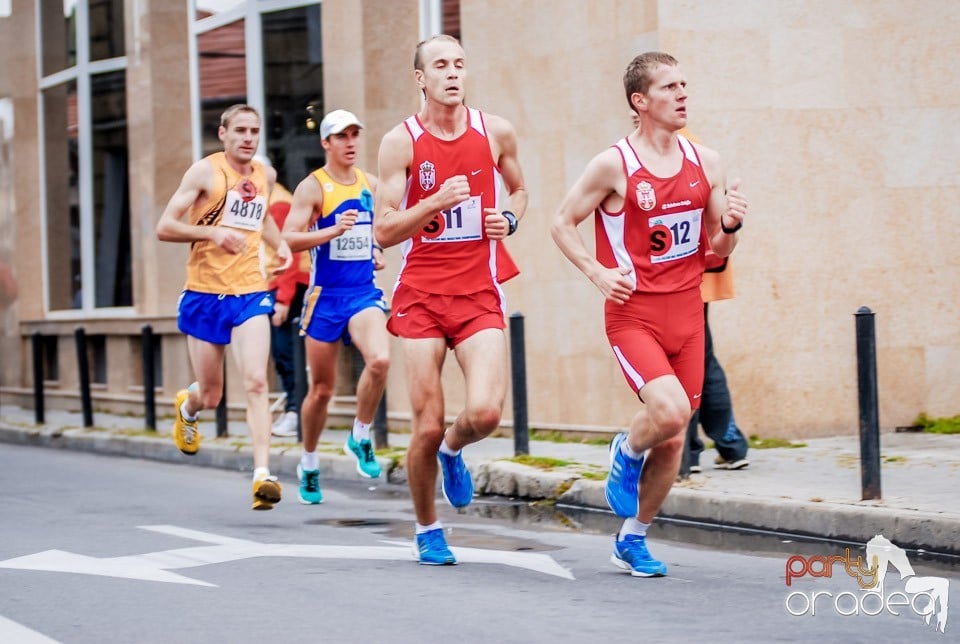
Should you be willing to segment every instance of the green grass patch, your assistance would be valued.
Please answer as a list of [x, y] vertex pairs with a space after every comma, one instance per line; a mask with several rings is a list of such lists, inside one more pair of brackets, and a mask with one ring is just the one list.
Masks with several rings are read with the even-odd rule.
[[544, 470], [548, 470], [570, 466], [572, 462], [548, 457], [540, 457], [528, 455], [519, 455], [506, 460], [529, 466]]
[[606, 472], [592, 471], [586, 471], [580, 473], [581, 478], [589, 480], [604, 480], [608, 477]]
[[947, 434], [960, 434], [960, 415], [935, 419], [928, 417], [925, 413], [921, 413], [914, 422], [914, 426], [922, 427], [924, 432], [930, 433]]
[[795, 442], [786, 439], [776, 438], [762, 438], [757, 435], [751, 435], [749, 438], [749, 444], [750, 448], [757, 449], [792, 448], [799, 448], [806, 447], [807, 443]]
[[580, 437], [569, 433], [552, 430], [532, 429], [529, 434], [529, 439], [534, 440], [557, 443], [575, 443], [593, 445], [607, 445], [610, 441], [609, 437], [592, 438]]
[[907, 462], [907, 458], [902, 456], [883, 456], [881, 460], [885, 463], [903, 463]]

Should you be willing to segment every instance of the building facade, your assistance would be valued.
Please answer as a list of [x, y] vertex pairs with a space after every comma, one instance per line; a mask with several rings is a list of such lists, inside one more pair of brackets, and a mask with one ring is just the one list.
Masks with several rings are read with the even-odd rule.
[[[688, 78], [690, 129], [725, 158], [730, 178], [739, 177], [752, 206], [735, 256], [738, 298], [710, 307], [717, 352], [728, 373], [739, 423], [753, 435], [798, 437], [857, 432], [858, 417], [854, 313], [865, 304], [876, 313], [880, 414], [883, 427], [909, 424], [917, 414], [955, 415], [960, 394], [960, 287], [954, 207], [960, 192], [960, 140], [951, 126], [960, 114], [960, 83], [947, 53], [960, 47], [951, 19], [960, 17], [960, 6], [904, 0], [848, 3], [661, 0], [323, 0], [15, 0], [0, 6], [0, 41], [14, 44], [0, 53], [0, 400], [29, 406], [33, 382], [32, 338], [40, 341], [48, 405], [79, 407], [75, 328], [84, 327], [96, 407], [136, 410], [142, 399], [142, 328], [153, 329], [158, 401], [165, 404], [191, 379], [184, 338], [176, 330], [176, 304], [183, 282], [187, 245], [158, 243], [153, 227], [190, 162], [218, 148], [216, 127], [221, 110], [236, 102], [252, 103], [264, 115], [262, 149], [289, 188], [323, 161], [322, 148], [307, 123], [308, 110], [351, 109], [366, 123], [360, 166], [374, 173], [381, 135], [421, 105], [412, 72], [413, 47], [425, 35], [446, 31], [460, 35], [467, 53], [468, 101], [514, 122], [530, 199], [528, 215], [508, 244], [523, 274], [505, 285], [509, 311], [525, 315], [529, 421], [532, 427], [612, 430], [627, 425], [637, 406], [604, 339], [601, 296], [561, 255], [549, 238], [550, 219], [565, 192], [591, 157], [632, 127], [620, 79], [631, 57], [656, 48], [677, 56]], [[388, 387], [391, 424], [401, 426], [410, 418], [400, 352], [396, 350]], [[452, 358], [444, 382], [450, 412], [462, 405], [462, 384]], [[397, 272], [399, 253], [391, 248], [380, 285], [389, 293]], [[242, 401], [239, 379], [228, 377], [228, 400]], [[592, 245], [592, 225], [580, 231]]]

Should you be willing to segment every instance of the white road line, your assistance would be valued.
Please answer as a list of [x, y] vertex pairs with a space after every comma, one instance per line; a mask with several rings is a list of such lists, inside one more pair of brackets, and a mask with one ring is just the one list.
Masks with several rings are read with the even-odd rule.
[[0, 615], [0, 642], [4, 642], [20, 644], [59, 644], [58, 640], [55, 640]]
[[[353, 559], [413, 561], [412, 542], [390, 543], [384, 546], [352, 546], [297, 544], [268, 544], [238, 539], [172, 526], [140, 526], [149, 530], [214, 544], [117, 557], [93, 557], [61, 550], [49, 550], [16, 558], [0, 561], [0, 568], [83, 574], [169, 583], [176, 583], [215, 587], [214, 584], [181, 575], [171, 570], [263, 557], [283, 557], [329, 559]], [[573, 575], [547, 554], [470, 548], [451, 548], [458, 560], [464, 563], [480, 563], [504, 565], [573, 580]]]

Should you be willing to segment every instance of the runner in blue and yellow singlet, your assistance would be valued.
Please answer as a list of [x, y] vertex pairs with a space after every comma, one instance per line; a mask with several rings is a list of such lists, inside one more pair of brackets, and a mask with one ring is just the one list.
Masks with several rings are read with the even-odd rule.
[[373, 195], [376, 188], [376, 177], [366, 174], [354, 165], [362, 125], [355, 115], [345, 110], [335, 110], [326, 115], [320, 125], [321, 144], [327, 155], [325, 165], [305, 178], [296, 188], [291, 209], [283, 228], [283, 236], [294, 251], [311, 249], [312, 262], [310, 286], [304, 300], [301, 334], [306, 336], [307, 361], [310, 369], [310, 386], [302, 407], [303, 453], [298, 470], [301, 503], [316, 504], [323, 500], [319, 485], [319, 463], [316, 448], [327, 418], [327, 408], [335, 388], [337, 356], [340, 340], [351, 342], [361, 351], [364, 367], [357, 385], [357, 410], [352, 431], [344, 446], [345, 453], [357, 458], [357, 473], [368, 478], [378, 478], [381, 473], [370, 436], [370, 426], [384, 390], [389, 364], [389, 337], [386, 329], [385, 304], [381, 290], [374, 284], [374, 270], [383, 267], [382, 254], [373, 237]]

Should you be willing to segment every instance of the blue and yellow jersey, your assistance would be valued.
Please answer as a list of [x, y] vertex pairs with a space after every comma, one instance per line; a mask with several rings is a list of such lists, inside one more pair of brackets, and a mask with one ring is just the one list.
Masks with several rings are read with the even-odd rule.
[[214, 168], [214, 188], [203, 203], [192, 208], [188, 219], [192, 225], [225, 226], [246, 235], [246, 251], [236, 254], [228, 253], [211, 241], [198, 241], [191, 244], [185, 289], [205, 293], [238, 295], [265, 291], [267, 287], [260, 260], [261, 234], [264, 219], [267, 215], [267, 203], [269, 183], [265, 168], [257, 161], [252, 162], [252, 173], [246, 178], [229, 165], [223, 152], [218, 152], [205, 158]]
[[358, 217], [352, 229], [322, 245], [315, 247], [311, 250], [312, 263], [310, 284], [328, 289], [353, 288], [374, 285], [373, 245], [373, 195], [366, 177], [360, 169], [354, 168], [356, 180], [352, 185], [343, 185], [334, 181], [322, 168], [313, 172], [312, 176], [318, 181], [323, 192], [323, 204], [321, 213], [311, 226], [310, 230], [321, 230], [335, 225], [341, 213], [353, 209], [358, 210]]

